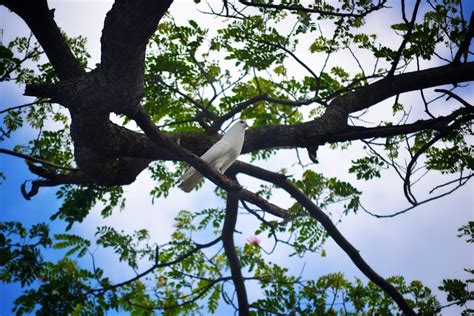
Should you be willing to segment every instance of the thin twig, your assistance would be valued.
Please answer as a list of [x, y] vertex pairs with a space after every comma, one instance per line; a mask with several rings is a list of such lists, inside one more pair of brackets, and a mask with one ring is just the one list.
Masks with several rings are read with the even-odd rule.
[[5, 109], [0, 111], [0, 114], [14, 110], [20, 109], [34, 105], [39, 103], [37, 102], [39, 101], [36, 101], [28, 103], [21, 105], [15, 106], [8, 108]]
[[9, 155], [18, 157], [33, 162], [40, 163], [47, 166], [68, 171], [78, 172], [80, 171], [79, 169], [66, 167], [38, 158], [30, 156], [24, 154], [9, 150], [1, 148], [0, 149], [0, 153], [8, 154]]
[[392, 63], [391, 69], [390, 70], [388, 76], [389, 77], [393, 76], [394, 73], [397, 67], [397, 65], [402, 55], [403, 50], [405, 49], [406, 45], [410, 39], [412, 33], [414, 28], [417, 14], [419, 6], [421, 2], [421, 0], [417, 0], [415, 4], [411, 20], [409, 24], [408, 25], [408, 29], [400, 46], [398, 50]]

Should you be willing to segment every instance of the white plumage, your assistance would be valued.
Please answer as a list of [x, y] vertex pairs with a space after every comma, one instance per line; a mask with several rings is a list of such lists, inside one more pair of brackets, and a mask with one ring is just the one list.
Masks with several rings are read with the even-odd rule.
[[[231, 166], [240, 154], [241, 152], [245, 136], [245, 130], [248, 126], [245, 121], [241, 120], [236, 123], [225, 133], [221, 139], [217, 142], [202, 155], [201, 158], [203, 160], [223, 174], [230, 166]], [[179, 188], [186, 192], [190, 192], [197, 184], [203, 176], [195, 169], [191, 167], [184, 173], [180, 179], [181, 183], [179, 184]]]

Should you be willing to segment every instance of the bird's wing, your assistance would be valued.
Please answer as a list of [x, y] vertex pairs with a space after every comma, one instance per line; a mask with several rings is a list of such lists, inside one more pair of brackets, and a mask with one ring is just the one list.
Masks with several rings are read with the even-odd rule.
[[231, 148], [231, 144], [226, 140], [222, 139], [217, 142], [210, 148], [201, 156], [201, 159], [207, 162], [208, 164], [213, 165], [216, 161], [217, 160], [221, 159], [226, 156]]
[[[215, 168], [221, 169], [226, 163], [228, 159], [227, 157], [230, 149], [231, 149], [231, 144], [227, 140], [221, 139], [205, 152], [200, 158]], [[197, 170], [191, 167], [183, 174], [184, 175], [180, 178], [181, 182], [179, 186], [184, 192], [189, 192], [195, 187], [202, 177], [202, 176]]]

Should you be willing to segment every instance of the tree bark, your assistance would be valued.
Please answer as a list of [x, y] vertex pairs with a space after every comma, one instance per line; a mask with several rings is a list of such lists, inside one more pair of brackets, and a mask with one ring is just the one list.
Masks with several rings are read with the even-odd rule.
[[241, 270], [239, 259], [235, 250], [234, 238], [233, 237], [237, 220], [238, 206], [239, 201], [238, 198], [230, 193], [227, 194], [226, 214], [222, 234], [222, 238], [225, 252], [230, 266], [232, 278], [235, 288], [237, 296], [239, 311], [239, 315], [244, 316], [250, 315], [248, 302], [245, 284]]

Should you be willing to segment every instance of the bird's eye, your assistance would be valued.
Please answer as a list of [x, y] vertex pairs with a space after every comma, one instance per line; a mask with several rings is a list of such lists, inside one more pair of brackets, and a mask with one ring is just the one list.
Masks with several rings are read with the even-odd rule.
[[243, 119], [242, 121], [241, 119], [240, 123], [244, 123]]

